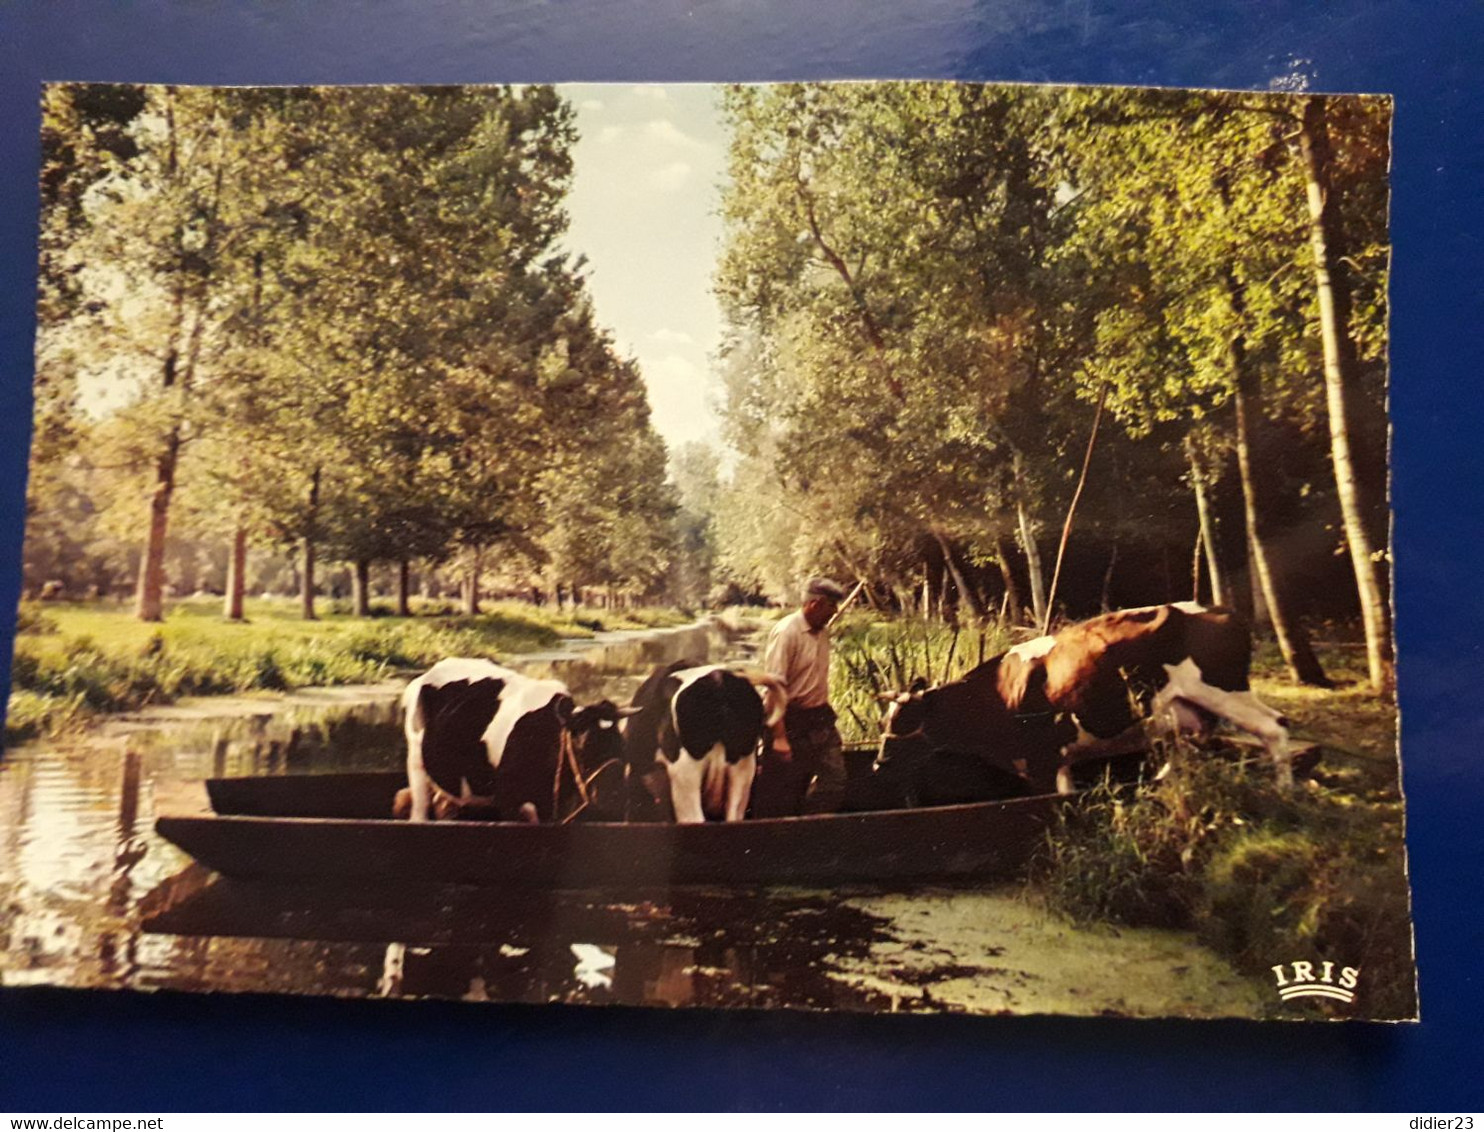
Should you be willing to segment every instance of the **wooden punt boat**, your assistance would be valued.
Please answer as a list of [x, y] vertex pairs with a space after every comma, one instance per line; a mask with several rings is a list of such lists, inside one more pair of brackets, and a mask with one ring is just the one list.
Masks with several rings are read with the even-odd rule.
[[668, 886], [675, 884], [794, 884], [1004, 876], [1022, 867], [1064, 799], [1053, 795], [928, 808], [817, 815], [706, 824], [575, 822], [564, 825], [474, 821], [415, 823], [390, 818], [392, 799], [406, 781], [400, 771], [218, 779], [206, 783], [214, 813], [159, 816], [156, 831], [210, 869], [234, 878], [306, 882], [410, 881], [553, 889]]

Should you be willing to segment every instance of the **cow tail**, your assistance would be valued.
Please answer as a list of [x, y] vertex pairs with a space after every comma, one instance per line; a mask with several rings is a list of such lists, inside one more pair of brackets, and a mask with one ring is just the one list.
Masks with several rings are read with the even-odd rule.
[[762, 691], [766, 714], [765, 723], [770, 729], [775, 727], [783, 718], [788, 702], [786, 686], [781, 679], [759, 668], [748, 666], [740, 666], [732, 670], [737, 675], [745, 679]]

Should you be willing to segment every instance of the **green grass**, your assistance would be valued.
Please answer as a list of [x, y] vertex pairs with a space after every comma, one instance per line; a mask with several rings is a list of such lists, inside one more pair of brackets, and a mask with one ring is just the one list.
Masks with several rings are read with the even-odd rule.
[[131, 710], [188, 695], [204, 695], [374, 681], [400, 670], [421, 668], [447, 656], [470, 655], [500, 658], [551, 647], [564, 638], [584, 638], [607, 629], [638, 629], [684, 623], [691, 618], [683, 611], [644, 609], [619, 612], [585, 608], [563, 611], [511, 602], [491, 604], [479, 617], [438, 616], [354, 618], [325, 602], [328, 611], [320, 621], [304, 622], [291, 601], [257, 600], [247, 602], [245, 623], [225, 621], [217, 601], [185, 600], [172, 605], [164, 622], [150, 625], [134, 619], [125, 607], [75, 604], [22, 608], [5, 734], [7, 743], [53, 732], [101, 712]]

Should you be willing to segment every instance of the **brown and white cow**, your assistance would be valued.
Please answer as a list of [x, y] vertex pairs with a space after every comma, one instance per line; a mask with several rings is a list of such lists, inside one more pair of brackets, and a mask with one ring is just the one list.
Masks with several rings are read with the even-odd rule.
[[1020, 776], [1034, 792], [1071, 792], [1073, 764], [1147, 749], [1152, 730], [1204, 731], [1214, 717], [1258, 737], [1275, 764], [1279, 786], [1290, 789], [1293, 779], [1286, 725], [1280, 714], [1257, 699], [1249, 687], [1250, 635], [1247, 625], [1228, 609], [1178, 603], [1109, 613], [1011, 648], [951, 684], [892, 695], [884, 723], [882, 754], [890, 740], [922, 735], [933, 750], [975, 756], [990, 766]]
[[409, 815], [415, 822], [466, 811], [497, 820], [552, 820], [565, 744], [569, 744], [579, 768], [591, 768], [622, 757], [621, 718], [626, 712], [607, 701], [578, 709], [564, 683], [535, 679], [483, 659], [453, 658], [441, 661], [409, 683], [402, 696], [407, 753]]

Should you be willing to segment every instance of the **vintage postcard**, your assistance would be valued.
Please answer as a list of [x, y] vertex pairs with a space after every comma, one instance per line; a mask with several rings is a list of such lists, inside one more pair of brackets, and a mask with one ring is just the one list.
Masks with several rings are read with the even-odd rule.
[[1411, 1020], [1417, 1013], [1394, 690], [1386, 421], [1390, 99], [1291, 89], [1251, 92], [863, 82], [768, 85], [254, 88], [65, 84], [44, 90], [34, 424], [20, 605], [0, 783], [0, 985], [882, 1012]]

